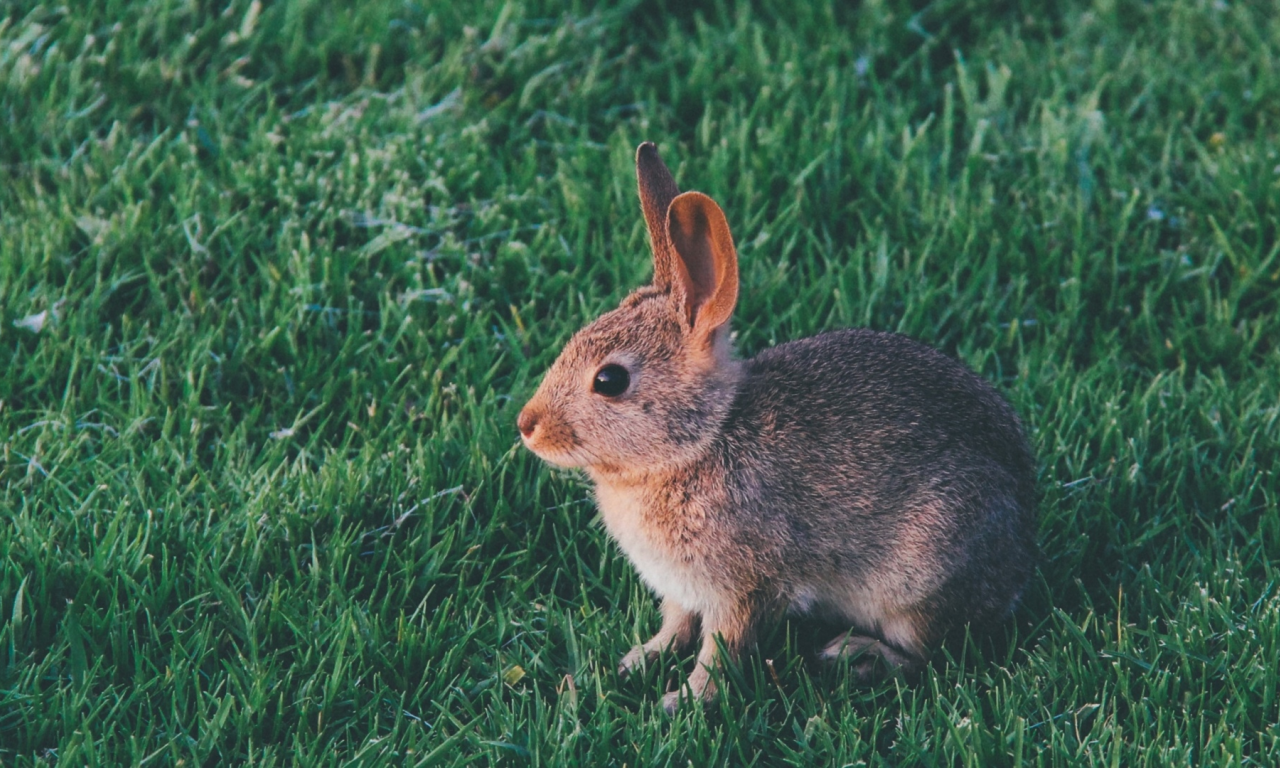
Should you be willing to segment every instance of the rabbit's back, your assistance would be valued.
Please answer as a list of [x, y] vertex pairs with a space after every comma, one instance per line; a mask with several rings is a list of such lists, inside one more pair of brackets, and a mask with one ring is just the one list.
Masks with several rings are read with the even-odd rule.
[[810, 460], [827, 459], [825, 469], [842, 470], [855, 465], [881, 477], [887, 490], [904, 476], [943, 479], [970, 464], [992, 462], [1006, 471], [1017, 484], [1020, 501], [1034, 502], [1034, 462], [1016, 413], [993, 387], [960, 363], [934, 349], [902, 335], [863, 329], [834, 331], [768, 348], [746, 363], [745, 374], [725, 433], [735, 439], [801, 452]]

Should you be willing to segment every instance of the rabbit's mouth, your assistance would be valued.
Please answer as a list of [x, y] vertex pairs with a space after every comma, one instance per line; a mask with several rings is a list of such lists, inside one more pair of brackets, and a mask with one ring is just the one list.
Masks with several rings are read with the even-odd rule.
[[579, 455], [580, 451], [572, 448], [565, 449], [558, 446], [548, 446], [545, 440], [541, 440], [539, 435], [530, 438], [522, 436], [522, 440], [525, 446], [540, 459], [559, 468], [572, 469], [588, 466], [591, 462], [587, 459]]

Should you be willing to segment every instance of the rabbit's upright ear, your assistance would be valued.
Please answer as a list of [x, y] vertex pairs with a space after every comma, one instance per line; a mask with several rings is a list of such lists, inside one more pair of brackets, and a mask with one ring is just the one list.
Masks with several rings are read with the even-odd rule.
[[654, 259], [654, 272], [653, 285], [664, 290], [670, 288], [675, 277], [673, 262], [676, 258], [672, 246], [667, 225], [667, 211], [672, 201], [680, 193], [672, 175], [659, 156], [655, 144], [645, 141], [637, 148], [636, 165], [639, 195], [644, 216], [646, 221]]
[[667, 214], [667, 225], [673, 249], [678, 258], [673, 278], [683, 283], [683, 297], [686, 315], [695, 333], [706, 336], [727, 322], [735, 307], [738, 291], [738, 273], [736, 249], [723, 211], [710, 197], [698, 192], [689, 192], [679, 195], [672, 201]]

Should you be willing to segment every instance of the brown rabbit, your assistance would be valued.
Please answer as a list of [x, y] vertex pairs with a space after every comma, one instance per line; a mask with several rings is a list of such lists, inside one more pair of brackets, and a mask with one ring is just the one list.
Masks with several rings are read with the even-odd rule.
[[[697, 191], [681, 194], [651, 142], [637, 151], [639, 194], [653, 250], [655, 279], [572, 337], [518, 418], [525, 445], [552, 465], [584, 468], [592, 480], [605, 526], [649, 586], [661, 597], [662, 626], [654, 637], [622, 657], [623, 675], [667, 648], [683, 649], [699, 638], [698, 666], [687, 681], [687, 695], [707, 700], [715, 691], [709, 670], [717, 661], [716, 635], [731, 658], [750, 646], [760, 625], [786, 614], [815, 616], [853, 626], [821, 651], [824, 658], [852, 657], [858, 674], [869, 679], [890, 670], [917, 671], [943, 635], [967, 623], [981, 630], [1004, 619], [1016, 603], [1035, 566], [1035, 464], [1015, 411], [989, 384], [951, 358], [899, 334], [847, 329], [779, 345], [745, 361], [734, 359], [728, 326], [738, 293], [737, 256], [725, 215], [714, 201]], [[678, 690], [663, 699], [668, 712], [680, 701]]]

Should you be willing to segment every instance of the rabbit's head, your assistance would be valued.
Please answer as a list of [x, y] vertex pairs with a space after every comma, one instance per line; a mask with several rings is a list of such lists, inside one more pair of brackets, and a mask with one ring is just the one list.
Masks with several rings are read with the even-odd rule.
[[573, 336], [517, 418], [524, 444], [546, 461], [564, 467], [583, 467], [602, 474], [631, 474], [683, 463], [697, 457], [715, 436], [731, 407], [740, 365], [732, 359], [728, 323], [737, 299], [738, 279], [736, 252], [724, 214], [714, 201], [699, 192], [679, 193], [671, 174], [649, 142], [636, 151], [639, 193], [653, 253], [654, 280]]

